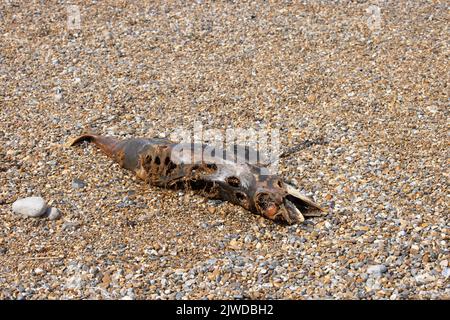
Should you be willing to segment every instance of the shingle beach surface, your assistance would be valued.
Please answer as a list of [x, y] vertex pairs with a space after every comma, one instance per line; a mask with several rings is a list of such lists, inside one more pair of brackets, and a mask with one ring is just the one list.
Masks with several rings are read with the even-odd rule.
[[[0, 299], [217, 299], [266, 298], [309, 299], [313, 298], [360, 299], [450, 299], [448, 160], [449, 7], [447, 1], [307, 1], [227, 2], [61, 1], [6, 1], [0, 2]], [[280, 130], [283, 149], [288, 149], [307, 140], [319, 141], [281, 160], [279, 172], [329, 211], [327, 215], [292, 226], [278, 225], [226, 202], [210, 201], [189, 192], [163, 190], [146, 185], [88, 144], [72, 148], [64, 146], [69, 139], [86, 131], [125, 137], [169, 136], [176, 128], [191, 128], [195, 120], [202, 123], [205, 129], [248, 128], [271, 128]], [[38, 195], [59, 211], [60, 219], [20, 217], [10, 209], [15, 200]]]

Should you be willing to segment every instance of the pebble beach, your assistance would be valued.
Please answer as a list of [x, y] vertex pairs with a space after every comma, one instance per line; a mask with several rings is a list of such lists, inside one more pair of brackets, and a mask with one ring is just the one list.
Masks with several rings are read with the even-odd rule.
[[[273, 1], [261, 2], [215, 1], [49, 1], [45, 2], [8, 0], [0, 2], [0, 299], [413, 299], [450, 299], [448, 127], [449, 105], [449, 7], [447, 1]], [[279, 130], [283, 151], [308, 141], [313, 142], [280, 160], [278, 174], [295, 185], [327, 210], [326, 214], [292, 226], [275, 223], [227, 202], [208, 200], [189, 191], [172, 191], [149, 186], [88, 144], [67, 148], [66, 141], [87, 131], [118, 137], [168, 137], [179, 128], [190, 128], [197, 120], [205, 129], [266, 128]]]

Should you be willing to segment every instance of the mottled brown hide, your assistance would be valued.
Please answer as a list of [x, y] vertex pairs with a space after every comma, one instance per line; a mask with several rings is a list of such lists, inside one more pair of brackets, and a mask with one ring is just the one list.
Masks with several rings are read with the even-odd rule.
[[[215, 155], [207, 154], [205, 145], [185, 144], [178, 144], [165, 139], [130, 139], [119, 141], [113, 138], [86, 134], [72, 140], [69, 145], [74, 145], [83, 141], [88, 141], [94, 143], [107, 155], [119, 163], [122, 167], [135, 172], [139, 178], [154, 186], [173, 189], [190, 189], [208, 198], [225, 200], [272, 220], [284, 221], [289, 224], [302, 222], [305, 216], [315, 216], [320, 215], [321, 208], [311, 200], [303, 195], [292, 186], [287, 184], [278, 175], [261, 175], [261, 167], [244, 161], [233, 161], [226, 159], [225, 154], [222, 150], [216, 150]], [[225, 155], [220, 158], [216, 155]], [[235, 146], [232, 150], [238, 150]]]

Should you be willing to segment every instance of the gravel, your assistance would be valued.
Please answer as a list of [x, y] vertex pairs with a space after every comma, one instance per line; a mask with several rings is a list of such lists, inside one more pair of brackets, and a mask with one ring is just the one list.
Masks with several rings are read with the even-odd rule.
[[[367, 15], [370, 2], [287, 1], [274, 4], [220, 2], [156, 3], [101, 1], [95, 2], [78, 1], [82, 25], [68, 27], [66, 2], [46, 4], [30, 1], [16, 5], [14, 1], [1, 1], [0, 95], [0, 299], [264, 299], [449, 299], [448, 130], [448, 6], [445, 1], [421, 2], [403, 1], [378, 1], [381, 12], [380, 21]], [[299, 151], [280, 160], [279, 173], [329, 210], [325, 217], [307, 219], [303, 224], [289, 227], [273, 223], [226, 202], [212, 202], [188, 192], [174, 192], [147, 186], [87, 143], [73, 149], [63, 146], [70, 138], [87, 131], [121, 137], [169, 136], [178, 128], [192, 129], [194, 121], [201, 121], [205, 129], [248, 128], [278, 128], [284, 151], [311, 140]], [[18, 219], [11, 211], [12, 202], [39, 194], [63, 214], [63, 219]]]

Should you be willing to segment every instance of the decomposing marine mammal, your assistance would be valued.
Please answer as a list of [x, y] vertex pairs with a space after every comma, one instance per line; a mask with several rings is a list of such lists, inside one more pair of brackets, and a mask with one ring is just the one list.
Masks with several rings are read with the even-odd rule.
[[263, 174], [264, 165], [252, 164], [245, 160], [237, 161], [239, 156], [236, 151], [232, 160], [228, 159], [224, 150], [208, 150], [208, 145], [198, 144], [182, 144], [159, 138], [136, 138], [121, 140], [111, 137], [92, 134], [85, 134], [71, 140], [67, 145], [72, 146], [85, 141], [93, 143], [97, 146], [108, 156], [116, 161], [124, 168], [135, 172], [138, 177], [151, 185], [171, 189], [190, 189], [208, 198], [225, 200], [241, 206], [246, 209], [269, 219], [285, 222], [291, 224], [303, 222], [305, 217], [316, 216], [321, 216], [324, 209], [300, 192], [277, 175]]

